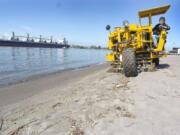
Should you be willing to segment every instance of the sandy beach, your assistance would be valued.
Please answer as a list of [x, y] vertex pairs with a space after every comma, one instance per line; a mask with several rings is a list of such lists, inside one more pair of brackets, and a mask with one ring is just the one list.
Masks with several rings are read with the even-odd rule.
[[110, 67], [109, 64], [102, 64], [74, 71], [68, 71], [61, 73], [57, 73], [41, 77], [31, 78], [28, 80], [6, 87], [0, 89], [0, 135], [137, 135], [179, 135], [180, 133], [180, 80], [180, 56], [169, 56], [161, 60], [159, 68], [154, 72], [143, 72], [134, 78], [127, 78], [123, 75], [119, 73], [114, 73], [109, 71]]
[[60, 89], [65, 88], [68, 86], [66, 85], [71, 85], [71, 83], [75, 83], [80, 80], [80, 79], [93, 73], [106, 68], [109, 67], [109, 64], [100, 64], [98, 65], [93, 65], [80, 68], [76, 69], [68, 70], [61, 71], [47, 74], [37, 75], [32, 76], [16, 82], [14, 84], [10, 84], [10, 85], [6, 87], [6, 85], [1, 87], [0, 88], [0, 107], [3, 106], [15, 103], [19, 101], [33, 96], [44, 91], [50, 90], [55, 88], [57, 87]]

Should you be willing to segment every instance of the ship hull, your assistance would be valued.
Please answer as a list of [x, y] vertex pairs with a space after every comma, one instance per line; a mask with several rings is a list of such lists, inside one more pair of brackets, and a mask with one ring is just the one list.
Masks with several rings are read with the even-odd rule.
[[42, 48], [69, 48], [70, 46], [71, 45], [63, 44], [49, 43], [34, 42], [17, 41], [9, 40], [0, 40], [0, 46], [7, 47], [27, 47]]

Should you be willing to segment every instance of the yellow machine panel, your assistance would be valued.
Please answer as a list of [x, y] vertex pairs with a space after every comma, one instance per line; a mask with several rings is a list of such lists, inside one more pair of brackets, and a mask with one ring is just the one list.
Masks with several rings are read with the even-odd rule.
[[165, 14], [168, 10], [170, 7], [170, 5], [164, 5], [166, 6], [152, 8], [150, 9], [139, 11], [139, 18], [149, 17], [149, 15], [154, 16], [162, 14]]

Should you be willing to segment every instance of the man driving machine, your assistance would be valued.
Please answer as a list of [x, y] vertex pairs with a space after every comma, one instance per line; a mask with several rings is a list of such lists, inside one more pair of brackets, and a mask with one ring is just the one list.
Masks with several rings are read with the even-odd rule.
[[154, 44], [156, 47], [159, 41], [160, 36], [162, 29], [170, 30], [170, 28], [165, 22], [165, 17], [160, 17], [159, 22], [153, 29], [153, 33], [155, 36], [154, 40], [156, 40], [156, 42], [154, 42]]

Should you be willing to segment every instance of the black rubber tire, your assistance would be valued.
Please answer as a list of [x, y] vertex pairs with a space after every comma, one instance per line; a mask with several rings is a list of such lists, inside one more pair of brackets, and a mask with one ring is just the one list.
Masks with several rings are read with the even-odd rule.
[[152, 61], [154, 62], [156, 67], [160, 66], [159, 65], [159, 58], [156, 58]]
[[126, 77], [136, 77], [138, 74], [136, 60], [135, 50], [132, 48], [125, 48], [122, 53], [122, 63], [124, 72]]

